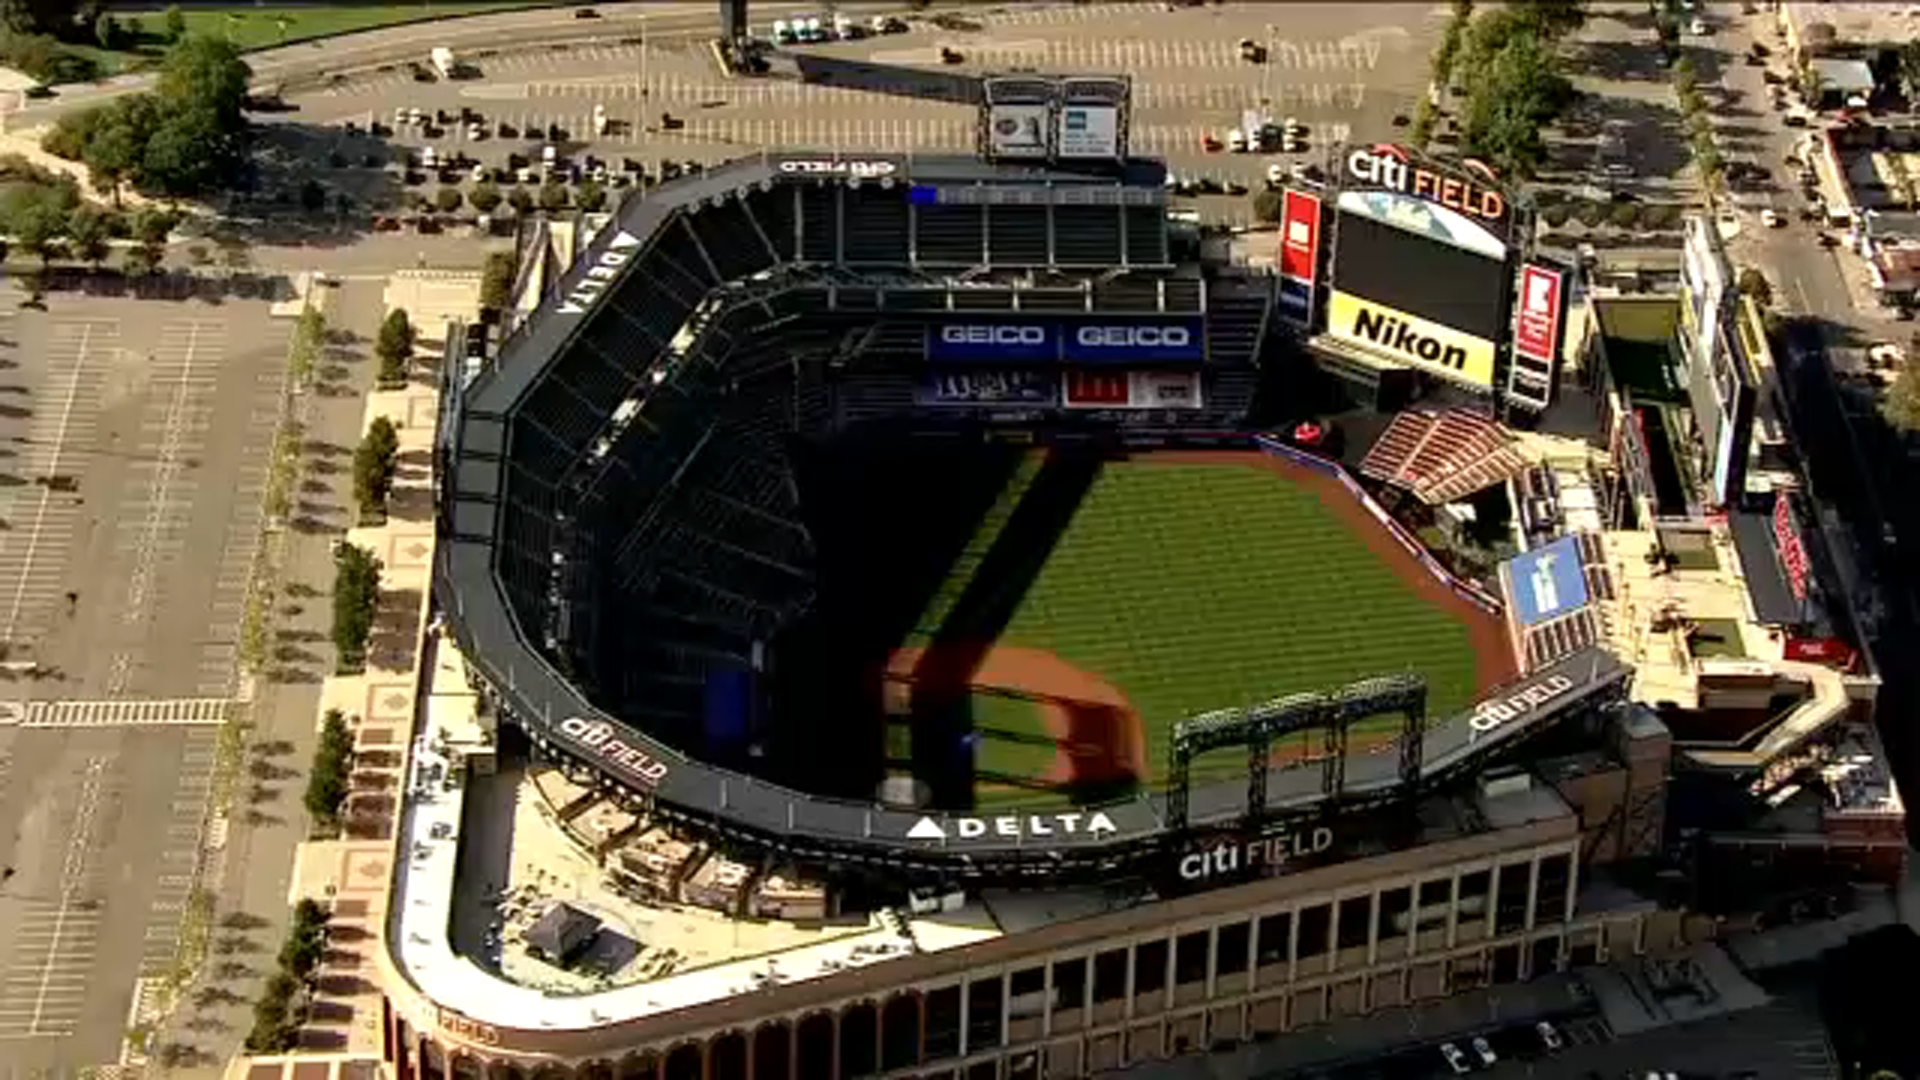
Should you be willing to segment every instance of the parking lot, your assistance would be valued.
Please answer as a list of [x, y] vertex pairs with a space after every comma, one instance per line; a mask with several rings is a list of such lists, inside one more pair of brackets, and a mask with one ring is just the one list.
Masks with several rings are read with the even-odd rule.
[[0, 1055], [15, 1076], [72, 1075], [84, 1067], [116, 1062], [138, 981], [163, 977], [176, 962], [181, 921], [193, 883], [214, 759], [213, 725], [71, 729], [0, 728], [0, 930]]
[[[971, 107], [774, 78], [726, 78], [699, 41], [663, 41], [473, 54], [471, 78], [441, 80], [399, 67], [299, 96], [279, 118], [288, 138], [317, 143], [309, 157], [330, 160], [328, 184], [377, 202], [406, 187], [429, 195], [438, 185], [471, 188], [480, 174], [498, 183], [540, 183], [543, 148], [553, 145], [559, 174], [576, 181], [591, 173], [589, 156], [606, 164], [609, 184], [660, 174], [663, 161], [709, 163], [763, 150], [971, 152], [975, 119]], [[1099, 4], [1070, 7], [1032, 7], [975, 16], [962, 31], [917, 24], [909, 33], [790, 48], [887, 64], [940, 68], [943, 47], [960, 59], [948, 69], [973, 73], [1022, 67], [1064, 73], [1129, 72], [1135, 79], [1132, 150], [1166, 157], [1179, 175], [1257, 183], [1270, 163], [1320, 162], [1333, 142], [1392, 138], [1425, 84], [1426, 59], [1448, 9], [1427, 4], [1293, 5], [1232, 4], [1171, 12], [1146, 4]], [[1205, 148], [1204, 136], [1224, 137], [1251, 107], [1304, 124], [1308, 142], [1302, 155], [1234, 155]], [[1268, 62], [1252, 64], [1240, 57], [1240, 40], [1260, 42]], [[1223, 216], [1246, 215], [1239, 199], [1202, 207]], [[425, 123], [395, 123], [396, 111], [420, 110]], [[434, 169], [418, 165], [428, 147], [435, 151]], [[635, 176], [619, 175], [624, 161], [632, 161]]]
[[219, 303], [111, 298], [56, 291], [47, 295], [46, 310], [15, 310], [0, 348], [9, 381], [0, 386], [0, 632], [17, 683], [9, 696], [21, 698], [218, 698], [235, 693], [238, 625], [257, 535], [270, 439], [285, 362], [287, 329], [268, 318], [266, 301], [229, 298]]

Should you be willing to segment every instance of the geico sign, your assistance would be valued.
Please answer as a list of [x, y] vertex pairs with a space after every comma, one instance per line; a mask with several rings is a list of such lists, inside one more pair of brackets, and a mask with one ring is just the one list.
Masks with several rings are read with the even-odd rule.
[[639, 246], [641, 239], [622, 229], [591, 263], [582, 278], [569, 290], [558, 309], [560, 313], [575, 315], [582, 314], [595, 303], [618, 276], [620, 270], [632, 257], [633, 250]]
[[1472, 734], [1487, 733], [1538, 710], [1574, 688], [1574, 679], [1562, 674], [1556, 674], [1524, 687], [1506, 697], [1479, 702], [1468, 720]]
[[657, 785], [669, 772], [667, 764], [617, 735], [614, 726], [604, 721], [591, 721], [578, 717], [570, 717], [560, 723], [560, 731], [607, 761], [631, 773], [650, 785]]
[[1192, 333], [1188, 328], [1180, 326], [1087, 326], [1076, 329], [1075, 344], [1089, 348], [1118, 348], [1151, 347], [1183, 348], [1192, 344]]
[[792, 160], [780, 162], [779, 169], [782, 173], [794, 175], [849, 176], [858, 177], [877, 177], [893, 175], [897, 170], [895, 163], [887, 161], [839, 161]]
[[1334, 836], [1330, 828], [1322, 826], [1306, 831], [1266, 837], [1243, 844], [1222, 844], [1209, 850], [1187, 853], [1178, 862], [1178, 872], [1184, 881], [1199, 881], [1241, 872], [1276, 871], [1290, 862], [1327, 851], [1333, 846]]
[[1503, 195], [1497, 190], [1414, 163], [1406, 152], [1397, 147], [1378, 146], [1351, 151], [1346, 161], [1348, 176], [1367, 185], [1409, 195], [1489, 221], [1501, 221], [1505, 216], [1507, 208]]
[[978, 325], [950, 325], [941, 327], [940, 338], [943, 343], [959, 345], [1037, 346], [1046, 344], [1048, 340], [1046, 328], [1040, 326]]

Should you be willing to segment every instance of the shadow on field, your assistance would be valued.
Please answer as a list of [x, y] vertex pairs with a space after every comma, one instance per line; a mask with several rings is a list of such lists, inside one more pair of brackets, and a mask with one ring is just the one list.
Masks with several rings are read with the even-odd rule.
[[936, 807], [969, 807], [974, 799], [976, 730], [974, 721], [971, 683], [983, 660], [1004, 631], [1105, 465], [1105, 454], [1092, 448], [1058, 447], [1050, 450], [1037, 475], [960, 595], [913, 672], [912, 732], [914, 772], [927, 788]]

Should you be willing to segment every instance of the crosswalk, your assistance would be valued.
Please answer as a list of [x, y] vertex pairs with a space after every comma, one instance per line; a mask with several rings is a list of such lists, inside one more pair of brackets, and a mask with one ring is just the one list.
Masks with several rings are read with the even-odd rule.
[[74, 490], [75, 478], [85, 465], [85, 453], [75, 448], [89, 444], [97, 426], [101, 390], [120, 341], [118, 321], [58, 321], [51, 327], [46, 355], [46, 407], [32, 417], [12, 487], [0, 499], [0, 517], [9, 527], [0, 532], [0, 642], [19, 643], [36, 638], [60, 593], [63, 565], [80, 513], [80, 500]]
[[233, 698], [189, 698], [152, 700], [118, 699], [39, 701], [0, 703], [0, 727], [11, 726], [28, 729], [131, 727], [215, 727], [225, 722], [240, 703]]

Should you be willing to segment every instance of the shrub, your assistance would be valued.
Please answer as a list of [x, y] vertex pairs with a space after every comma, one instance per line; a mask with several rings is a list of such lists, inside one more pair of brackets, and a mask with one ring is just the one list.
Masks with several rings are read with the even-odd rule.
[[1284, 212], [1284, 193], [1277, 190], [1263, 190], [1253, 195], [1252, 210], [1254, 218], [1261, 223], [1274, 224], [1279, 222]]
[[[315, 751], [302, 803], [319, 827], [329, 832], [338, 832], [339, 811], [348, 793], [352, 759], [352, 734], [338, 709], [328, 709], [323, 719], [321, 735]], [[324, 937], [325, 915], [310, 899], [296, 908], [294, 922], [281, 955], [282, 969], [302, 979], [312, 970], [314, 963], [304, 963], [309, 957], [316, 963]]]
[[1640, 209], [1638, 205], [1633, 203], [1620, 203], [1613, 206], [1608, 215], [1608, 219], [1613, 225], [1622, 229], [1631, 229], [1637, 224], [1640, 218]]
[[1577, 220], [1590, 227], [1598, 226], [1605, 218], [1607, 208], [1605, 204], [1592, 201], [1584, 201], [1578, 205], [1574, 212]]
[[565, 187], [558, 183], [548, 183], [542, 187], [539, 193], [539, 204], [541, 208], [550, 212], [555, 212], [566, 208], [568, 204], [568, 193]]
[[476, 185], [466, 200], [480, 213], [491, 213], [501, 202], [503, 197], [497, 186], [489, 181]]
[[497, 312], [507, 307], [511, 300], [511, 291], [516, 268], [514, 251], [501, 250], [488, 253], [483, 272], [480, 301], [483, 308]]
[[362, 520], [384, 515], [397, 465], [398, 444], [396, 428], [388, 418], [381, 416], [374, 419], [354, 454], [352, 465], [352, 481], [356, 500]]
[[1539, 211], [1539, 218], [1550, 228], [1558, 228], [1564, 225], [1570, 218], [1570, 210], [1565, 204], [1557, 203], [1543, 206]]
[[443, 213], [453, 213], [459, 210], [465, 202], [465, 198], [457, 188], [451, 187], [440, 187], [434, 195], [434, 204], [436, 209]]
[[378, 378], [383, 387], [391, 388], [403, 384], [416, 343], [417, 335], [405, 310], [396, 308], [387, 316], [378, 333], [375, 346], [375, 354], [379, 363]]
[[533, 195], [523, 188], [517, 186], [507, 193], [507, 202], [517, 213], [522, 214], [528, 213], [536, 205]]
[[1758, 305], [1764, 308], [1772, 304], [1772, 288], [1765, 276], [1760, 270], [1750, 267], [1740, 271], [1737, 280], [1739, 291], [1752, 299]]

